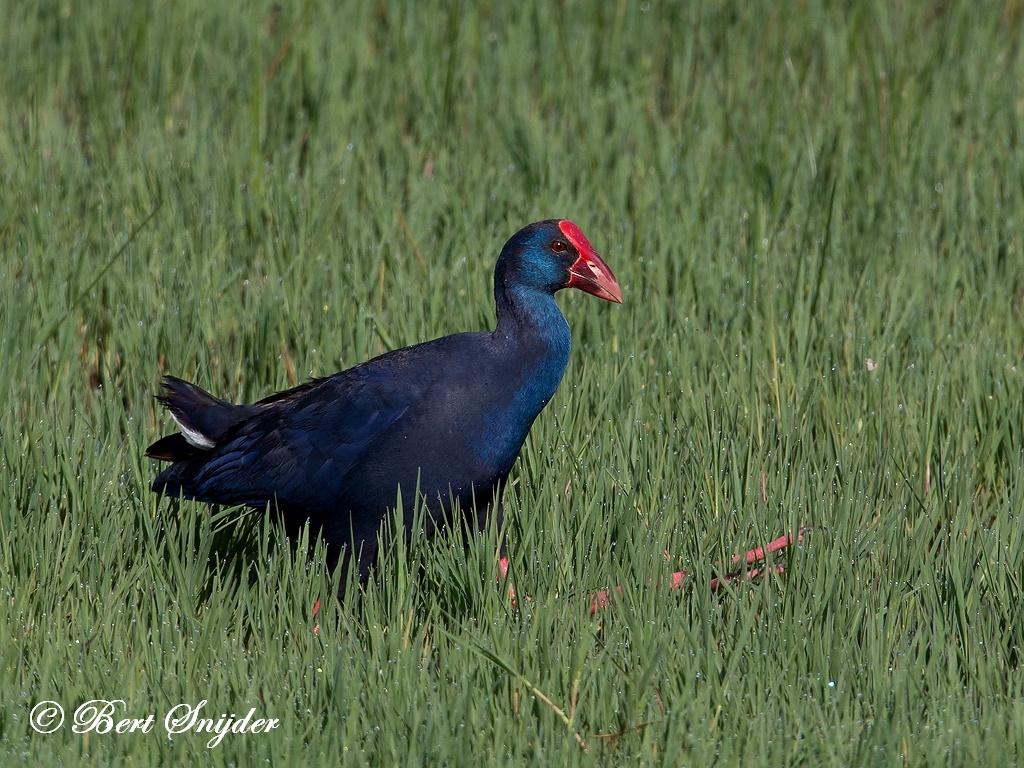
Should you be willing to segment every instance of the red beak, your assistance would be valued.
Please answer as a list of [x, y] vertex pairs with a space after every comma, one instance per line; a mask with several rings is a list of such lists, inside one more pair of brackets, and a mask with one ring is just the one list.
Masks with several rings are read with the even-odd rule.
[[573, 223], [567, 220], [559, 221], [559, 227], [563, 233], [581, 254], [570, 269], [570, 277], [565, 287], [574, 287], [599, 298], [622, 304], [622, 293], [614, 274], [593, 248], [580, 229]]

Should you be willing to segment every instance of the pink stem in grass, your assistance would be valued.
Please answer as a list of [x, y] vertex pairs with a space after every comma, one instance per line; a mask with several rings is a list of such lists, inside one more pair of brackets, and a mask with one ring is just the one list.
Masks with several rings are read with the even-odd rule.
[[[805, 534], [811, 527], [801, 527], [794, 537], [791, 533], [784, 535], [764, 546], [753, 549], [744, 554], [733, 557], [732, 563], [750, 565], [762, 561], [770, 554], [778, 551], [796, 542], [802, 542]], [[755, 579], [769, 572], [780, 574], [785, 570], [782, 564], [771, 566], [763, 566], [739, 572], [732, 572], [721, 577], [714, 577], [709, 584], [710, 591], [716, 591], [724, 586], [738, 581]], [[616, 593], [620, 594], [624, 591], [620, 585], [612, 590], [600, 590], [591, 596], [590, 611], [592, 615], [610, 604]], [[668, 580], [670, 589], [678, 589], [683, 585], [689, 575], [685, 570], [672, 573]]]

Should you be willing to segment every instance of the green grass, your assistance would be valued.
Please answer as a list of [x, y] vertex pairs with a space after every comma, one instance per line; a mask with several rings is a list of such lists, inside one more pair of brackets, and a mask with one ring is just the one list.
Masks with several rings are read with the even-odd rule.
[[[401, 3], [77, 3], [48, 1], [0, 5], [0, 650], [0, 762], [7, 764], [312, 764], [1009, 765], [1024, 762], [1024, 54], [1024, 3], [999, 3]], [[526, 222], [560, 215], [576, 220], [619, 277], [626, 302], [617, 308], [578, 293], [560, 298], [575, 341], [563, 387], [534, 426], [506, 494], [516, 609], [494, 582], [494, 529], [463, 547], [458, 538], [414, 539], [390, 552], [365, 591], [339, 606], [319, 548], [288, 541], [265, 514], [159, 501], [147, 489], [157, 469], [142, 451], [170, 427], [152, 400], [161, 373], [180, 374], [229, 399], [250, 400], [396, 347], [492, 323], [491, 269], [503, 240]], [[815, 526], [804, 545], [778, 557], [787, 573], [712, 596], [704, 587], [730, 556], [803, 525]], [[204, 701], [209, 716], [249, 712], [281, 720], [269, 734], [166, 737], [161, 720], [174, 705]], [[151, 734], [72, 733], [72, 710], [87, 699], [124, 699], [117, 717], [157, 717]], [[48, 698], [62, 703], [70, 720], [49, 736], [29, 728], [31, 707]], [[625, 591], [615, 607], [591, 618], [589, 594], [618, 583]], [[683, 567], [697, 587], [672, 593], [645, 585]]]

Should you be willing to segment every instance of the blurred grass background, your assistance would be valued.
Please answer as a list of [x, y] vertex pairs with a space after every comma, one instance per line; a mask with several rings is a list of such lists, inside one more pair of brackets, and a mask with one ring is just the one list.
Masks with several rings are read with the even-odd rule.
[[[1024, 760], [1024, 306], [1024, 2], [930, 3], [407, 2], [81, 3], [0, 3], [0, 611], [0, 750], [3, 764], [312, 764], [1011, 765]], [[289, 542], [264, 514], [157, 501], [144, 446], [170, 429], [151, 399], [162, 372], [187, 377], [227, 399], [250, 400], [398, 346], [492, 324], [491, 271], [501, 243], [521, 225], [548, 216], [574, 219], [618, 275], [626, 298], [621, 308], [573, 294], [560, 299], [575, 338], [564, 385], [533, 428], [506, 497], [517, 610], [493, 581], [495, 530], [464, 547], [454, 537], [396, 547], [362, 595], [338, 606], [320, 549]], [[730, 556], [803, 525], [815, 526], [805, 544], [779, 558], [787, 573], [714, 596], [703, 588]], [[208, 700], [207, 714], [257, 712], [282, 721], [271, 734], [230, 735], [213, 750], [198, 733], [167, 738], [159, 722], [172, 706]], [[158, 716], [152, 734], [72, 734], [70, 715], [80, 702], [123, 698], [123, 717]], [[47, 698], [64, 704], [70, 721], [49, 736], [28, 727], [31, 706]], [[589, 616], [590, 592], [619, 583], [625, 591], [613, 609]], [[673, 593], [645, 585], [683, 567], [698, 587]]]

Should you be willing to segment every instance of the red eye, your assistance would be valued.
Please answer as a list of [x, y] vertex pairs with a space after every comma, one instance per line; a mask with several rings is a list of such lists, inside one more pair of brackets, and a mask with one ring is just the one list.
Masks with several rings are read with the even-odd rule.
[[567, 245], [560, 240], [555, 240], [551, 245], [551, 250], [556, 253], [560, 254], [567, 251]]

